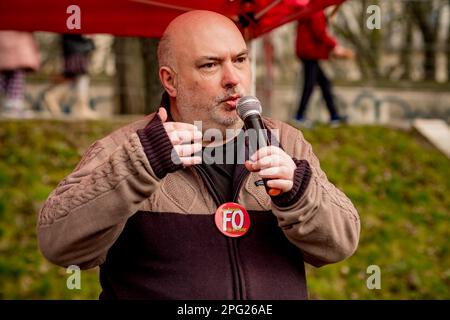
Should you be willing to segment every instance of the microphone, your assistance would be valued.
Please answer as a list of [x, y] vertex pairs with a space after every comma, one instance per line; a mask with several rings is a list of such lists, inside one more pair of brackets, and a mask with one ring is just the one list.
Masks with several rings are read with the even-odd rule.
[[[250, 96], [246, 96], [239, 99], [236, 107], [238, 116], [241, 118], [244, 123], [246, 130], [252, 129], [256, 134], [255, 138], [249, 137], [250, 145], [251, 149], [256, 150], [271, 145], [267, 135], [267, 130], [264, 125], [262, 121], [261, 116], [262, 109], [260, 101], [256, 97]], [[264, 185], [268, 194], [271, 196], [276, 196], [281, 194], [281, 190], [277, 188], [271, 188], [267, 186], [267, 179], [263, 179]]]

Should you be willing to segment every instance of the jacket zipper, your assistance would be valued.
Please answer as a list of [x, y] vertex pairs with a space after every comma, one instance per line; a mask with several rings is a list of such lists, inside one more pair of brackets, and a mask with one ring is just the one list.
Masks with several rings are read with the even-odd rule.
[[236, 188], [232, 198], [232, 202], [234, 202], [236, 201], [240, 190], [243, 182], [248, 175], [249, 175], [249, 171], [245, 169], [244, 169], [242, 173], [240, 173], [238, 178], [237, 181], [237, 188]]
[[[237, 245], [240, 238], [229, 238], [234, 264], [235, 262], [236, 273], [238, 281], [238, 291], [240, 300], [246, 300], [246, 295], [243, 290], [243, 279], [240, 270], [240, 261], [238, 253], [238, 249]], [[237, 186], [233, 195], [232, 202], [236, 202], [238, 195], [245, 178], [249, 175], [249, 171], [245, 169], [239, 175], [237, 181]]]
[[[237, 243], [238, 239], [227, 237], [227, 244], [231, 251], [230, 254], [231, 265], [234, 283], [235, 286], [234, 291], [235, 296], [237, 300], [246, 300], [246, 294], [243, 290], [243, 278], [240, 271], [240, 261], [238, 253]], [[205, 170], [200, 166], [195, 166], [193, 167], [199, 174], [203, 180], [206, 184], [207, 188], [218, 206], [219, 206], [226, 201], [215, 191], [213, 182]], [[232, 198], [232, 202], [236, 202], [240, 190], [245, 179], [249, 175], [249, 171], [244, 167], [240, 167], [236, 166], [235, 170], [239, 169], [242, 171], [238, 173], [237, 180], [237, 185]], [[246, 146], [245, 151], [246, 155], [246, 159], [248, 159], [248, 139], [245, 143]], [[268, 136], [271, 140], [271, 133], [268, 129]], [[233, 178], [233, 186], [235, 180]]]
[[[246, 299], [244, 297], [242, 278], [239, 265], [239, 258], [237, 252], [237, 239], [227, 237], [227, 243], [230, 250], [229, 255], [230, 253], [231, 266], [233, 277], [234, 290], [235, 299], [240, 300]], [[204, 169], [199, 166], [192, 167], [197, 171], [205, 183], [207, 188], [218, 206], [225, 202], [219, 194], [215, 190], [213, 186], [211, 179]], [[243, 172], [239, 174], [237, 187], [232, 199], [235, 201], [238, 195], [240, 189], [245, 178], [249, 173], [247, 170], [243, 170]]]
[[218, 208], [222, 203], [226, 202], [222, 198], [215, 190], [213, 186], [213, 183], [211, 179], [205, 170], [200, 166], [195, 165], [197, 166], [193, 166], [194, 170], [198, 171], [197, 172], [205, 183], [207, 188], [215, 201]]

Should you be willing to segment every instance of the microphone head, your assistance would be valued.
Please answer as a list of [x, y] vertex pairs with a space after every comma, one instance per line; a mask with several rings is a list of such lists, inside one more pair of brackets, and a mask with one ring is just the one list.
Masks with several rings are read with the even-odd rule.
[[237, 104], [237, 113], [240, 118], [244, 121], [249, 115], [256, 114], [260, 115], [262, 111], [261, 103], [260, 102], [256, 97], [252, 96], [245, 96], [241, 98], [240, 98]]

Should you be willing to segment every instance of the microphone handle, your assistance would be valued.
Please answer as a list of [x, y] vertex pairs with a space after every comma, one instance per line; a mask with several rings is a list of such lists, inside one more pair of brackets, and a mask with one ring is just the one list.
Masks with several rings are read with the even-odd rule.
[[[267, 135], [267, 130], [265, 127], [259, 114], [253, 114], [246, 117], [244, 121], [245, 126], [247, 130], [251, 129], [255, 131], [250, 132], [249, 140], [250, 144], [250, 150], [253, 150], [255, 152], [261, 148], [271, 145]], [[268, 187], [267, 182], [270, 179], [262, 178], [267, 193], [271, 196], [277, 196], [281, 194], [281, 190], [277, 188], [272, 188]]]

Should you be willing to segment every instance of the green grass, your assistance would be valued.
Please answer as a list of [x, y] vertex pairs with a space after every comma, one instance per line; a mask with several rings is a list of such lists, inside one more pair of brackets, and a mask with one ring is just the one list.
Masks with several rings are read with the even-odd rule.
[[[340, 263], [319, 268], [307, 267], [308, 284], [311, 298], [330, 299], [450, 299], [449, 219], [450, 213], [450, 161], [413, 133], [378, 127], [347, 127], [332, 129], [322, 127], [305, 133], [330, 180], [343, 190], [352, 199], [360, 214], [362, 225], [360, 245], [354, 256]], [[81, 290], [68, 290], [66, 286], [67, 275], [65, 269], [52, 265], [41, 256], [37, 248], [35, 228], [38, 210], [48, 195], [62, 178], [71, 172], [90, 143], [123, 124], [104, 122], [65, 122], [41, 121], [0, 122], [0, 299], [96, 299], [100, 292], [97, 270], [82, 272]], [[366, 268], [373, 263], [381, 268], [381, 290], [369, 290], [366, 286]]]
[[[404, 132], [378, 127], [348, 127], [335, 130], [321, 128], [305, 133], [306, 138], [310, 141], [329, 179], [350, 197], [359, 211], [362, 227], [359, 247], [355, 255], [343, 262], [317, 269], [308, 268], [308, 275], [311, 298], [347, 299], [450, 299], [449, 223], [450, 213], [450, 161], [413, 133]], [[381, 290], [367, 290], [366, 279], [370, 276], [366, 272], [368, 265], [377, 264], [381, 270]]]

